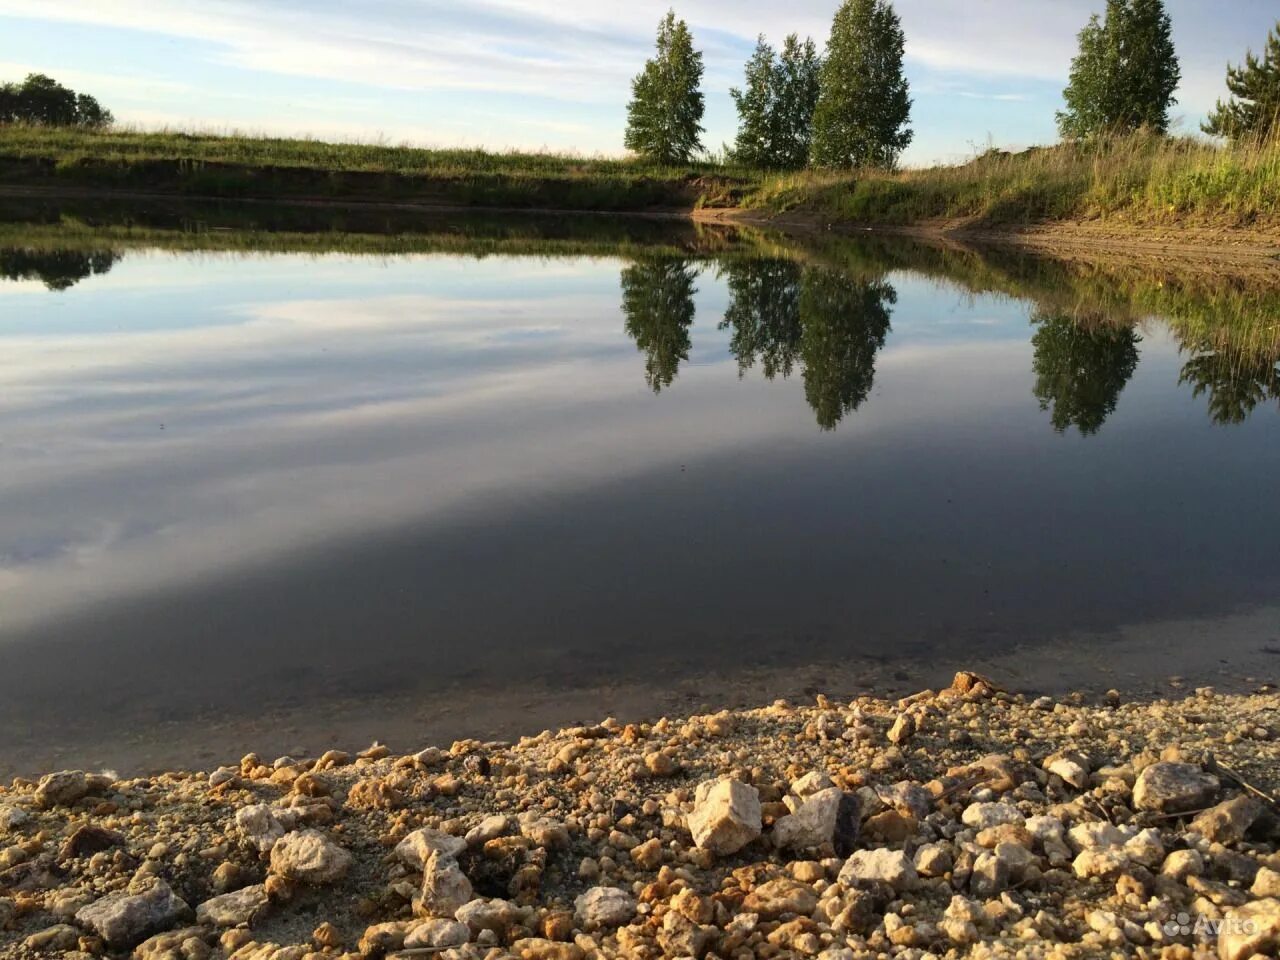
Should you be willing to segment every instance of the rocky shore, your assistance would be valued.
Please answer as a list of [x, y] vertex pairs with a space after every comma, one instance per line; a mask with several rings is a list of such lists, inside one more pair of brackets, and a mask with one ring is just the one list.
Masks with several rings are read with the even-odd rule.
[[545, 960], [816, 957], [833, 960], [867, 957], [1242, 958], [1280, 954], [1280, 697], [1272, 686], [1244, 696], [1200, 690], [1182, 700], [1125, 702], [1119, 695], [1030, 699], [963, 672], [949, 688], [892, 701], [863, 696], [634, 724], [612, 720], [504, 743], [464, 741], [400, 757], [377, 745], [354, 756], [332, 750], [319, 757], [246, 758], [208, 773], [178, 772], [138, 779], [70, 770], [0, 788], [0, 957], [136, 957], [140, 960], [294, 960], [361, 956]]

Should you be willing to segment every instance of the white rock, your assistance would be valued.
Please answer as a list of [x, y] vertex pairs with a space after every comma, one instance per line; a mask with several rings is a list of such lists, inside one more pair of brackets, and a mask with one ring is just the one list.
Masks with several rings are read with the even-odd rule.
[[469, 942], [471, 938], [471, 932], [467, 924], [459, 921], [440, 918], [427, 920], [412, 930], [405, 938], [403, 946], [407, 949], [419, 949], [430, 948], [445, 949], [461, 946]]
[[1073, 850], [1077, 852], [1123, 846], [1131, 835], [1112, 824], [1103, 822], [1089, 822], [1073, 826], [1068, 833], [1068, 839]]
[[590, 889], [575, 899], [575, 912], [577, 920], [585, 930], [608, 929], [622, 926], [630, 922], [636, 914], [637, 905], [633, 896], [625, 891], [617, 888], [599, 886]]
[[1042, 843], [1049, 840], [1063, 840], [1065, 832], [1065, 827], [1061, 820], [1049, 815], [1038, 815], [1028, 818], [1025, 822], [1024, 826], [1034, 839]]
[[843, 791], [834, 786], [814, 793], [802, 801], [791, 815], [779, 818], [774, 825], [773, 834], [775, 844], [781, 849], [803, 850], [819, 847], [832, 842], [837, 822]]
[[500, 936], [504, 936], [510, 927], [520, 919], [520, 909], [514, 904], [505, 900], [496, 898], [492, 900], [474, 899], [465, 904], [455, 912], [456, 919], [466, 924], [474, 935], [486, 930], [496, 933]]
[[1123, 849], [1126, 855], [1133, 861], [1153, 869], [1159, 868], [1165, 858], [1165, 849], [1159, 831], [1154, 828], [1148, 828], [1139, 832], [1125, 842]]
[[762, 834], [762, 813], [758, 793], [755, 788], [736, 780], [728, 778], [704, 782], [698, 786], [695, 795], [695, 806], [688, 818], [689, 829], [697, 846], [718, 855], [729, 855], [737, 852]]
[[1170, 852], [1166, 858], [1161, 868], [1161, 873], [1181, 881], [1190, 876], [1200, 876], [1204, 873], [1205, 865], [1204, 860], [1200, 852], [1194, 849], [1186, 849]]
[[1011, 804], [1000, 802], [979, 802], [968, 805], [962, 815], [962, 821], [966, 826], [980, 830], [1005, 824], [1022, 825], [1025, 821], [1023, 814]]
[[489, 841], [505, 835], [510, 831], [512, 824], [510, 817], [500, 814], [484, 818], [481, 822], [466, 833], [465, 838], [465, 844], [470, 847], [477, 847], [482, 846]]
[[1103, 847], [1082, 851], [1073, 862], [1073, 869], [1077, 876], [1083, 879], [1094, 878], [1115, 879], [1129, 867], [1129, 859], [1120, 847]]
[[1219, 935], [1219, 957], [1223, 960], [1244, 960], [1248, 958], [1274, 956], [1280, 951], [1280, 898], [1255, 901], [1227, 911]]
[[253, 885], [236, 891], [212, 898], [198, 905], [196, 912], [197, 923], [223, 928], [250, 925], [266, 911], [269, 902], [264, 885]]
[[945, 845], [938, 843], [932, 843], [921, 846], [916, 852], [913, 862], [919, 875], [929, 878], [935, 878], [943, 876], [953, 868], [953, 857], [950, 851]]
[[316, 885], [333, 883], [345, 876], [352, 863], [352, 855], [317, 830], [305, 830], [287, 834], [275, 842], [271, 850], [270, 861], [271, 871], [285, 877]]
[[42, 809], [72, 804], [89, 793], [89, 777], [84, 771], [62, 771], [46, 775], [39, 780], [34, 796], [35, 804]]
[[566, 849], [570, 843], [569, 833], [565, 825], [555, 820], [541, 818], [524, 822], [520, 824], [521, 834], [539, 846], [549, 849]]
[[422, 871], [431, 854], [438, 851], [448, 857], [456, 857], [467, 849], [467, 840], [436, 830], [424, 828], [412, 832], [396, 845], [394, 852], [398, 859], [416, 871]]
[[156, 879], [148, 889], [139, 893], [122, 891], [110, 894], [78, 911], [76, 918], [78, 923], [95, 931], [112, 948], [117, 950], [134, 946], [150, 934], [170, 927], [189, 912], [189, 908], [163, 880]]
[[1280, 872], [1267, 867], [1260, 867], [1250, 891], [1255, 897], [1264, 898], [1280, 898]]
[[18, 829], [28, 823], [31, 818], [28, 812], [18, 807], [6, 804], [0, 804], [0, 834], [8, 833]]
[[840, 871], [839, 880], [847, 886], [855, 886], [868, 883], [884, 883], [899, 892], [915, 889], [918, 884], [918, 875], [914, 865], [904, 852], [884, 849], [854, 851]]
[[461, 908], [472, 900], [473, 892], [471, 883], [454, 858], [439, 851], [432, 851], [425, 865], [421, 895], [417, 903], [417, 911], [422, 915], [430, 917], [453, 918]]
[[791, 784], [791, 791], [795, 796], [804, 798], [833, 787], [834, 783], [828, 774], [824, 771], [813, 771], [799, 778]]
[[1145, 767], [1136, 780], [1133, 792], [1134, 805], [1137, 809], [1168, 813], [1184, 812], [1204, 808], [1213, 801], [1219, 789], [1218, 779], [1204, 772], [1199, 765], [1171, 762], [1158, 762]]
[[235, 817], [237, 829], [244, 840], [261, 853], [267, 853], [285, 833], [285, 829], [269, 806], [261, 803], [237, 809]]

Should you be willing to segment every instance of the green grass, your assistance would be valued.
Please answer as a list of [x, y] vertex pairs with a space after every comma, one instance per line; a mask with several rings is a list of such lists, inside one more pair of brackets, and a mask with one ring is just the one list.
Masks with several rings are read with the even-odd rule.
[[968, 218], [982, 224], [1003, 225], [1068, 220], [1106, 220], [1137, 225], [1182, 224], [1236, 227], [1280, 224], [1280, 137], [1264, 143], [1225, 147], [1192, 138], [1171, 139], [1142, 134], [1086, 144], [1065, 144], [1013, 154], [992, 150], [964, 165], [900, 171], [810, 172], [766, 177], [747, 204], [773, 213], [808, 212], [838, 221], [901, 224], [944, 218]]
[[224, 197], [310, 198], [423, 202], [460, 205], [622, 211], [690, 208], [696, 205], [732, 205], [759, 182], [759, 174], [739, 168], [708, 164], [666, 167], [628, 159], [595, 158], [539, 153], [496, 153], [479, 150], [436, 150], [382, 144], [332, 143], [316, 140], [163, 132], [108, 131], [102, 132], [27, 126], [0, 127], [0, 184], [63, 185]]

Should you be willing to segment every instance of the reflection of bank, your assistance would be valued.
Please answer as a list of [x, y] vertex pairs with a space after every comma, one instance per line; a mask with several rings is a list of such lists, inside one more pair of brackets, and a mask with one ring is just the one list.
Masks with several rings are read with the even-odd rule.
[[[767, 379], [790, 375], [798, 359], [802, 365], [806, 397], [822, 429], [831, 429], [868, 399], [874, 380], [876, 358], [890, 328], [890, 309], [898, 295], [885, 279], [862, 280], [840, 270], [804, 266], [790, 259], [733, 259], [720, 266], [731, 299], [720, 328], [732, 330], [730, 348], [743, 372], [759, 362]], [[646, 379], [656, 393], [674, 382], [681, 362], [688, 359], [697, 269], [687, 258], [658, 258], [641, 259], [622, 272], [623, 308], [628, 333], [646, 357]]]
[[89, 277], [107, 273], [120, 258], [119, 254], [110, 251], [38, 250], [19, 248], [0, 249], [0, 278], [8, 280], [36, 280], [42, 282], [50, 291], [62, 291]]

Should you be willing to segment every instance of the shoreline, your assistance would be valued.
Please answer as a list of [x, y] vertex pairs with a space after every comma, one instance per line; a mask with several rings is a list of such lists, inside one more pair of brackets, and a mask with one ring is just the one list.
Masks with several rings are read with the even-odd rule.
[[251, 754], [206, 773], [170, 772], [140, 779], [70, 771], [0, 787], [0, 956], [71, 956], [258, 960], [439, 956], [454, 960], [589, 960], [618, 957], [813, 957], [843, 960], [869, 955], [1079, 958], [1109, 956], [1248, 958], [1280, 947], [1280, 811], [1276, 805], [1280, 693], [1224, 694], [1205, 687], [1178, 701], [1130, 702], [1117, 693], [1030, 697], [964, 670], [946, 687], [890, 699], [869, 695], [838, 702], [818, 693], [804, 702], [627, 723], [612, 719], [504, 742], [463, 739], [396, 756], [384, 747], [275, 758]]

